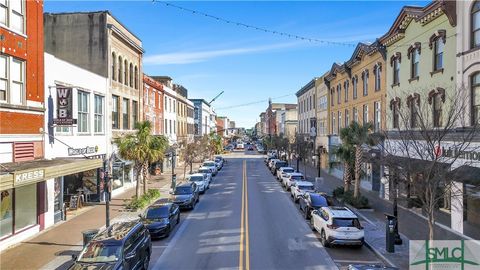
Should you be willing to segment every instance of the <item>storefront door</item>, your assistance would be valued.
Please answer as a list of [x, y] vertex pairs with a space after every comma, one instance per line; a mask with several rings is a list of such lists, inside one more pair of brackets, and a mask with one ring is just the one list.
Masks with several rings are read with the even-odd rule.
[[55, 178], [54, 187], [54, 223], [56, 223], [59, 221], [63, 220], [63, 181], [63, 176], [61, 177]]

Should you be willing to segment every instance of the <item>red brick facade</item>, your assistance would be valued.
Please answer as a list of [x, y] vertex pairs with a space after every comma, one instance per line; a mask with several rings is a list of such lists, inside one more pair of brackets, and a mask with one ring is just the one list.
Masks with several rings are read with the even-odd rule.
[[163, 85], [159, 82], [155, 80], [144, 74], [143, 77], [143, 81], [144, 85], [143, 90], [143, 95], [144, 103], [143, 101], [144, 120], [148, 120], [151, 121], [154, 127], [154, 135], [164, 135], [164, 99], [164, 94]]

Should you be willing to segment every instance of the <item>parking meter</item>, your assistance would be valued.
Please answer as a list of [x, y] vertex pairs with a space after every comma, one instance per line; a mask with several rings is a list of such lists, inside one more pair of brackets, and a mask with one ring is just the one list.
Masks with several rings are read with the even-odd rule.
[[395, 251], [394, 247], [395, 241], [395, 230], [396, 220], [395, 216], [387, 214], [385, 214], [386, 218], [386, 248], [387, 252], [392, 253], [396, 252]]
[[172, 174], [171, 185], [171, 189], [174, 190], [175, 190], [176, 186], [176, 174]]

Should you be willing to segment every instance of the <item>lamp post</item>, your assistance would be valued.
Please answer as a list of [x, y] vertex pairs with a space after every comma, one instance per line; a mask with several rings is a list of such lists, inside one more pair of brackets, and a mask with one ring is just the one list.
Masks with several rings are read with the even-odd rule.
[[318, 160], [317, 166], [318, 172], [318, 177], [321, 177], [321, 156], [323, 153], [323, 146], [321, 145], [317, 148]]

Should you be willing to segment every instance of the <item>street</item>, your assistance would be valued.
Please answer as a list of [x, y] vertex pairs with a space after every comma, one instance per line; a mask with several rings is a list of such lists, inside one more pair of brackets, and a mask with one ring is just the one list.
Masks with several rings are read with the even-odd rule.
[[313, 232], [290, 197], [267, 169], [263, 161], [263, 156], [239, 152], [227, 156], [228, 163], [214, 179], [209, 190], [201, 197], [200, 202], [194, 210], [182, 213], [182, 221], [169, 238], [154, 241], [150, 269], [311, 269], [330, 269], [343, 268], [351, 263], [380, 263], [373, 253], [365, 247], [360, 248], [340, 247], [326, 249], [321, 245], [318, 234]]

